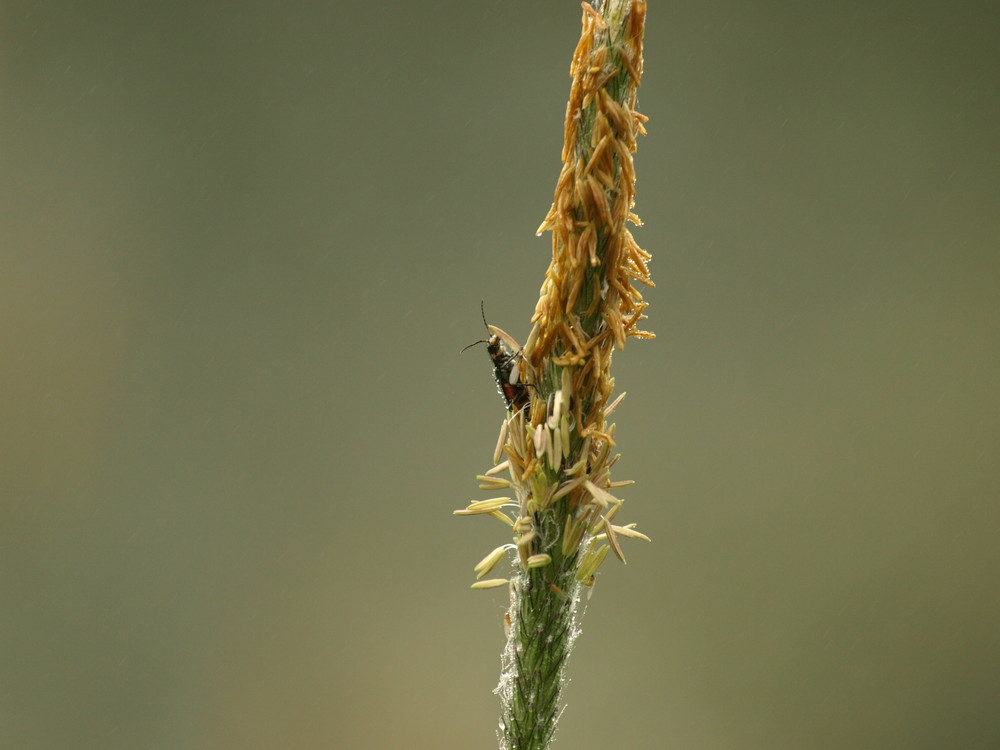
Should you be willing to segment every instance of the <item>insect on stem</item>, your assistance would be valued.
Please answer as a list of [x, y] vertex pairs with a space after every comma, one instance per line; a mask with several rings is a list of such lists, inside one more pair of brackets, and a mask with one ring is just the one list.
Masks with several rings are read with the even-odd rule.
[[[493, 365], [493, 373], [500, 393], [509, 412], [519, 412], [529, 404], [531, 384], [523, 381], [524, 358], [520, 348], [511, 337], [494, 326], [490, 326], [486, 320], [483, 301], [481, 304], [481, 313], [489, 338], [477, 341], [465, 347], [463, 351], [481, 343], [486, 343], [488, 354]], [[504, 339], [509, 339], [516, 349], [515, 351], [508, 347]]]

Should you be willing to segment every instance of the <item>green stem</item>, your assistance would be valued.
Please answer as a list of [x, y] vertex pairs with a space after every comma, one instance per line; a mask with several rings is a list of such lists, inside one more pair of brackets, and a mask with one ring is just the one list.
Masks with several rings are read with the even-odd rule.
[[[513, 479], [521, 502], [522, 521], [530, 521], [531, 536], [523, 546], [520, 569], [511, 578], [510, 624], [498, 691], [501, 701], [500, 741], [502, 750], [548, 750], [560, 710], [567, 659], [576, 636], [581, 573], [588, 579], [587, 549], [591, 549], [590, 562], [594, 562], [591, 542], [602, 521], [609, 526], [613, 512], [606, 515], [608, 500], [588, 495], [581, 486], [550, 503], [556, 489], [574, 475], [584, 474], [602, 487], [607, 483], [608, 446], [601, 447], [581, 430], [585, 427], [605, 431], [604, 410], [611, 385], [606, 369], [610, 359], [610, 340], [605, 340], [600, 370], [555, 362], [573, 349], [561, 340], [536, 363], [542, 386], [540, 395], [563, 394], [564, 414], [576, 403], [566, 428], [568, 451], [537, 463], [528, 476]], [[607, 278], [618, 272], [619, 257], [609, 261], [605, 253], [610, 237], [622, 237], [626, 216], [619, 210], [609, 224], [596, 224], [592, 208], [580, 208], [575, 214], [575, 225], [591, 224], [595, 233], [597, 265], [578, 264], [575, 272], [583, 275], [583, 283], [571, 313], [581, 339], [594, 347], [607, 322], [602, 312], [608, 290]], [[636, 9], [636, 0], [606, 0], [602, 12], [604, 23], [593, 30], [592, 50], [602, 49], [599, 66], [609, 73], [600, 86], [631, 118], [637, 82], [634, 61], [630, 72], [625, 41], [632, 21], [640, 31], [645, 9], [643, 4], [637, 21], [628, 14]], [[599, 113], [596, 96], [569, 117], [578, 117], [567, 168], [589, 163], [595, 149], [594, 137], [596, 117], [601, 117], [605, 133], [608, 129], [606, 112]], [[553, 422], [561, 419], [547, 403], [541, 424], [534, 415], [529, 425], [523, 415], [513, 416], [509, 430], [521, 431], [520, 440], [531, 450], [533, 435], [542, 430], [544, 439], [553, 440]], [[617, 155], [602, 174], [613, 177], [613, 186], [605, 186], [604, 204], [615, 207], [618, 196], [632, 197], [632, 184], [623, 184], [623, 168]], [[535, 568], [526, 564], [527, 555], [548, 555], [552, 560]], [[633, 124], [629, 118], [626, 133], [614, 133], [634, 144]], [[567, 532], [574, 536], [571, 544], [562, 538]]]
[[575, 635], [575, 619], [578, 585], [575, 580], [575, 557], [563, 565], [554, 564], [520, 573], [512, 581], [515, 603], [511, 612], [511, 637], [504, 655], [504, 671], [499, 689], [504, 707], [502, 718], [502, 746], [508, 750], [544, 750], [548, 747], [556, 726], [566, 661]]

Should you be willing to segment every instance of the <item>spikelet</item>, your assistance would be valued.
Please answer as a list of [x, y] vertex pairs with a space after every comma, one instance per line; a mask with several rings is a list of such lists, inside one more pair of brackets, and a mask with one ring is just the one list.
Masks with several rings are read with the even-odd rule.
[[[545, 747], [554, 728], [564, 663], [576, 633], [576, 607], [581, 586], [593, 586], [596, 572], [610, 552], [624, 562], [623, 539], [649, 539], [631, 525], [613, 525], [623, 501], [610, 491], [632, 483], [610, 478], [615, 462], [615, 426], [606, 422], [623, 398], [610, 401], [615, 387], [610, 371], [613, 352], [623, 348], [628, 338], [653, 338], [653, 334], [639, 328], [647, 306], [639, 286], [653, 286], [648, 267], [650, 255], [639, 247], [626, 224], [642, 225], [634, 212], [635, 180], [633, 158], [646, 118], [636, 111], [636, 95], [643, 69], [642, 48], [646, 0], [606, 0], [599, 11], [583, 2], [583, 29], [569, 69], [572, 81], [564, 129], [562, 164], [551, 206], [537, 231], [552, 233], [551, 259], [531, 321], [533, 326], [520, 355], [529, 399], [504, 418], [494, 453], [493, 467], [478, 477], [481, 488], [515, 495], [474, 502], [455, 513], [461, 515], [493, 515], [510, 524], [514, 544], [496, 548], [475, 567], [480, 579], [491, 571], [510, 549], [516, 552], [511, 579], [479, 580], [473, 588], [509, 586], [512, 601], [504, 623], [509, 635], [499, 693], [503, 707], [500, 736], [502, 748]], [[548, 675], [556, 685], [535, 686], [538, 675]]]

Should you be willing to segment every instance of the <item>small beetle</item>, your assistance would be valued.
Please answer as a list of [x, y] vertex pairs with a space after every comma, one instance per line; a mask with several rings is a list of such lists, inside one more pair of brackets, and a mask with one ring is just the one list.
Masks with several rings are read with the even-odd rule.
[[521, 381], [523, 356], [515, 340], [496, 326], [492, 326], [486, 322], [484, 306], [480, 305], [483, 321], [490, 338], [475, 342], [466, 347], [462, 351], [484, 342], [491, 360], [498, 389], [509, 411], [517, 412], [523, 409], [529, 404], [530, 396], [529, 389], [532, 385]]

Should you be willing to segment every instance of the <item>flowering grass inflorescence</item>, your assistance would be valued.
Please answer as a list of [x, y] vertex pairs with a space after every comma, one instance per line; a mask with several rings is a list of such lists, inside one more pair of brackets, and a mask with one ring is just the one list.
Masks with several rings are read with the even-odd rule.
[[[554, 733], [566, 659], [578, 630], [576, 615], [581, 586], [593, 586], [597, 569], [610, 552], [624, 562], [621, 538], [649, 539], [629, 525], [613, 523], [623, 503], [612, 491], [632, 482], [611, 480], [611, 469], [620, 457], [613, 453], [615, 427], [606, 421], [625, 395], [608, 404], [615, 385], [609, 369], [614, 348], [623, 349], [627, 337], [652, 338], [652, 334], [637, 328], [647, 305], [634, 282], [652, 286], [647, 266], [650, 256], [637, 245], [625, 222], [641, 223], [632, 211], [634, 197], [633, 155], [645, 118], [634, 109], [641, 77], [645, 0], [607, 0], [599, 11], [584, 2], [583, 30], [571, 64], [572, 84], [566, 118], [563, 163], [552, 206], [537, 232], [552, 231], [552, 257], [532, 320], [533, 328], [510, 375], [527, 384], [528, 406], [511, 411], [503, 422], [494, 455], [494, 467], [479, 477], [480, 488], [512, 495], [476, 501], [456, 514], [494, 516], [513, 528], [513, 542], [497, 548], [476, 565], [477, 588], [510, 587], [511, 605], [506, 618], [508, 639], [498, 691], [502, 706], [500, 741], [505, 750], [544, 750]], [[517, 553], [513, 577], [484, 579], [510, 550]], [[489, 330], [516, 351], [516, 342], [492, 325]]]

